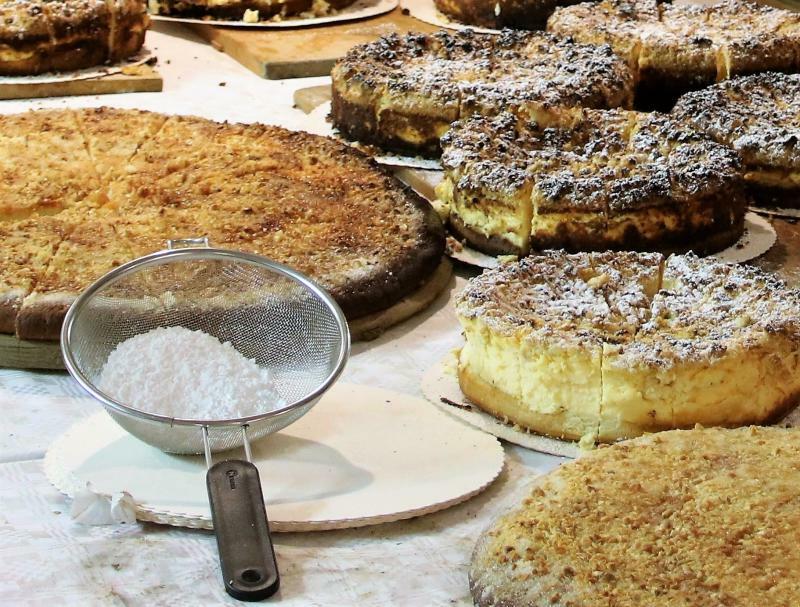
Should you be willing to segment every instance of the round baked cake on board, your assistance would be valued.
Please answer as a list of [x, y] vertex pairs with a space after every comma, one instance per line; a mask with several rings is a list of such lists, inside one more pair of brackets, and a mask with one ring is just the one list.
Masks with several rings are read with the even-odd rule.
[[734, 151], [669, 115], [618, 110], [587, 110], [565, 127], [548, 127], [504, 113], [496, 117], [474, 116], [456, 123], [442, 139], [444, 178], [435, 191], [448, 209], [450, 228], [476, 250], [495, 255], [526, 255], [538, 249], [563, 248], [571, 251], [618, 250], [712, 253], [728, 247], [742, 235], [747, 203], [740, 162]]
[[316, 16], [323, 16], [351, 5], [356, 0], [148, 0], [148, 6], [151, 14], [191, 18], [208, 18], [255, 23], [277, 17], [288, 17], [311, 11]]
[[744, 0], [727, 0], [714, 4], [657, 4], [656, 0], [603, 0], [599, 3], [589, 2], [557, 9], [548, 21], [548, 31], [564, 36], [572, 36], [578, 42], [594, 44], [609, 44], [637, 73], [637, 106], [667, 109], [679, 95], [735, 76], [771, 70], [789, 72], [800, 71], [800, 14]]
[[581, 106], [597, 108], [630, 107], [633, 99], [633, 74], [608, 46], [582, 45], [546, 34], [506, 30], [499, 35], [479, 34], [468, 30], [450, 34], [443, 31], [431, 34], [388, 35], [371, 43], [354, 47], [334, 67], [332, 73], [332, 123], [346, 138], [404, 154], [436, 156], [440, 153], [440, 138], [455, 120], [477, 113], [488, 115], [511, 111], [545, 124], [564, 120]]
[[[449, 279], [449, 263], [443, 262], [444, 234], [440, 219], [430, 205], [363, 154], [331, 139], [271, 126], [223, 124], [202, 119], [125, 110], [93, 109], [40, 111], [0, 117], [0, 247], [6, 253], [0, 259], [0, 333], [11, 333], [22, 339], [57, 340], [65, 311], [83, 289], [115, 266], [145, 254], [166, 248], [166, 240], [208, 236], [211, 246], [261, 254], [307, 274], [328, 290], [354, 325], [363, 319], [372, 335], [387, 323], [401, 320], [432, 300], [426, 284], [434, 279], [440, 291]], [[395, 306], [421, 291], [428, 295], [400, 311]]]
[[676, 119], [704, 131], [714, 139], [735, 149], [742, 159], [745, 168], [744, 177], [758, 204], [800, 208], [800, 74], [764, 73], [728, 80], [699, 91], [688, 93], [680, 98], [672, 112]]
[[545, 30], [548, 18], [558, 6], [564, 6], [578, 3], [582, 0], [433, 0], [438, 11], [462, 24], [494, 29], [508, 28], [530, 30]]
[[70, 71], [119, 61], [135, 54], [141, 49], [149, 23], [144, 0], [6, 0], [0, 3], [0, 75], [24, 76], [54, 71]]
[[456, 311], [466, 342], [459, 355], [458, 376], [462, 392], [483, 411], [536, 433], [572, 440], [611, 442], [649, 432], [702, 425], [737, 426], [772, 422], [800, 403], [800, 293], [771, 275], [746, 266], [730, 265], [689, 254], [666, 257], [655, 253], [613, 252], [570, 254], [558, 250], [511, 263], [472, 279], [456, 301]]
[[496, 521], [480, 538], [472, 558], [469, 577], [473, 598], [477, 607], [670, 607], [687, 604], [696, 607], [738, 606], [781, 607], [800, 604], [800, 562], [796, 548], [800, 539], [800, 497], [795, 489], [800, 482], [800, 431], [796, 429], [751, 427], [738, 429], [708, 429], [678, 430], [643, 437], [594, 451], [549, 473], [536, 484], [518, 508]]

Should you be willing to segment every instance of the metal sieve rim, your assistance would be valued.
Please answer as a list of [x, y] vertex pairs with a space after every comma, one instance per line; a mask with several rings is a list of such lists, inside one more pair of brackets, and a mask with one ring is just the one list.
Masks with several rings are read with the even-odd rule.
[[[207, 247], [163, 250], [133, 260], [115, 268], [90, 285], [72, 304], [66, 314], [60, 336], [61, 349], [66, 369], [81, 387], [104, 406], [120, 413], [143, 419], [174, 425], [204, 427], [239, 426], [258, 422], [282, 415], [287, 412], [304, 406], [318, 399], [336, 380], [343, 370], [349, 356], [350, 344], [350, 335], [346, 319], [339, 306], [327, 292], [309, 277], [283, 264], [255, 254]], [[159, 265], [187, 257], [194, 259], [217, 259], [249, 262], [269, 269], [299, 282], [322, 300], [334, 315], [341, 337], [336, 363], [332, 371], [313, 392], [284, 407], [261, 414], [247, 417], [209, 420], [170, 417], [138, 410], [114, 399], [96, 387], [79, 368], [71, 347], [72, 331], [76, 316], [97, 291], [117, 281], [128, 273], [150, 266]]]

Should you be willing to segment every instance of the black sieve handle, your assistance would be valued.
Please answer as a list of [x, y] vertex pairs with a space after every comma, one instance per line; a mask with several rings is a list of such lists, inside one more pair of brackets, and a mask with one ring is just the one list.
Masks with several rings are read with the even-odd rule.
[[226, 590], [234, 598], [245, 601], [258, 601], [273, 595], [279, 588], [279, 576], [268, 525], [258, 471], [252, 463], [239, 460], [227, 460], [216, 463], [207, 471], [207, 487], [219, 553], [221, 568]]

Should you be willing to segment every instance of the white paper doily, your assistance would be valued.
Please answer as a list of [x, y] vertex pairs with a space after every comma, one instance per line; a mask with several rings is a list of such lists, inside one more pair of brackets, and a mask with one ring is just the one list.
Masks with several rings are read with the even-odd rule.
[[[504, 451], [498, 440], [432, 409], [425, 400], [377, 388], [343, 383], [336, 384], [307, 415], [281, 432], [253, 443], [253, 457], [260, 474], [272, 531], [305, 531], [349, 528], [398, 520], [434, 512], [464, 501], [486, 488], [503, 469]], [[178, 526], [212, 528], [205, 483], [205, 463], [202, 457], [169, 455], [130, 436], [102, 411], [75, 425], [49, 448], [44, 463], [46, 475], [59, 490], [71, 496], [91, 482], [94, 492], [111, 496], [126, 490], [137, 503], [137, 519]]]
[[153, 20], [159, 21], [185, 23], [193, 23], [238, 28], [259, 28], [263, 29], [282, 28], [293, 28], [356, 20], [384, 14], [391, 11], [398, 6], [398, 0], [357, 0], [353, 4], [340, 10], [336, 14], [322, 17], [310, 17], [306, 18], [298, 16], [286, 17], [278, 22], [269, 20], [252, 23], [236, 20], [223, 20], [188, 18], [154, 14], [150, 15]]
[[[727, 263], [739, 263], [753, 259], [767, 252], [776, 243], [777, 235], [769, 221], [753, 212], [749, 212], [745, 215], [744, 232], [738, 241], [729, 247], [710, 256]], [[454, 239], [448, 243], [447, 255], [463, 263], [486, 269], [492, 269], [500, 266], [503, 262], [502, 257], [496, 257], [476, 250], [463, 243]]]
[[401, 7], [408, 10], [413, 17], [419, 20], [433, 25], [450, 29], [459, 30], [469, 29], [480, 33], [499, 34], [500, 30], [469, 25], [454, 20], [440, 12], [434, 4], [433, 0], [401, 0]]
[[0, 76], [1, 84], [47, 84], [92, 79], [119, 73], [126, 69], [151, 62], [155, 62], [156, 58], [151, 51], [143, 47], [137, 54], [113, 65], [94, 66], [86, 69], [63, 72], [53, 72], [36, 75], [24, 76]]
[[574, 458], [579, 456], [581, 452], [577, 442], [557, 439], [537, 434], [503, 422], [480, 409], [469, 401], [461, 391], [456, 373], [457, 355], [452, 352], [428, 370], [423, 377], [421, 387], [426, 398], [444, 412], [492, 435], [518, 445], [537, 451], [558, 456]]

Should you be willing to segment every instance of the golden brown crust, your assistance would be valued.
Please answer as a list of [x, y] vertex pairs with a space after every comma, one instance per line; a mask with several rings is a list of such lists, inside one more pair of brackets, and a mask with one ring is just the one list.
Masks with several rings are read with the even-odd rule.
[[576, 107], [629, 107], [632, 102], [633, 77], [627, 66], [607, 48], [576, 44], [568, 39], [558, 39], [547, 34], [507, 30], [498, 35], [477, 34], [468, 30], [451, 34], [443, 31], [428, 35], [417, 34], [385, 36], [372, 43], [355, 47], [335, 65], [332, 74], [333, 100], [333, 124], [346, 136], [404, 153], [416, 153], [431, 156], [438, 153], [438, 140], [454, 120], [478, 113], [491, 115], [506, 110], [542, 121], [556, 121], [574, 113]]
[[800, 430], [783, 428], [701, 429], [656, 434], [597, 450], [559, 468], [538, 481], [517, 509], [499, 519], [481, 537], [473, 555], [469, 574], [472, 596], [479, 607], [606, 607], [626, 605], [715, 607], [719, 605], [756, 605], [771, 607], [797, 604], [800, 600], [800, 561], [796, 555], [800, 517], [793, 488], [800, 480]]
[[[90, 109], [33, 113], [0, 118], [0, 140], [11, 146], [21, 137], [12, 159], [0, 158], [0, 171], [6, 164], [28, 167], [27, 171], [2, 173], [0, 195], [7, 207], [0, 207], [0, 244], [18, 243], [19, 254], [0, 261], [0, 293], [17, 292], [28, 296], [17, 313], [19, 297], [6, 307], [8, 316], [16, 313], [16, 331], [22, 339], [55, 339], [67, 302], [107, 271], [128, 260], [164, 248], [166, 239], [207, 236], [214, 246], [253, 252], [283, 262], [311, 276], [333, 295], [349, 319], [356, 319], [388, 308], [427, 281], [440, 264], [445, 246], [442, 222], [429, 204], [364, 155], [334, 140], [269, 126], [221, 124], [199, 118], [166, 116], [129, 110]], [[53, 158], [41, 178], [47, 183], [59, 185], [60, 206], [51, 210], [45, 198], [29, 202], [30, 161], [48, 147]], [[49, 252], [31, 238], [31, 230], [49, 213], [56, 213]], [[82, 180], [70, 181], [75, 162], [82, 168]]]
[[28, 75], [54, 71], [70, 71], [121, 60], [138, 52], [143, 44], [145, 31], [149, 23], [143, 0], [10, 0], [0, 5], [0, 75]]

